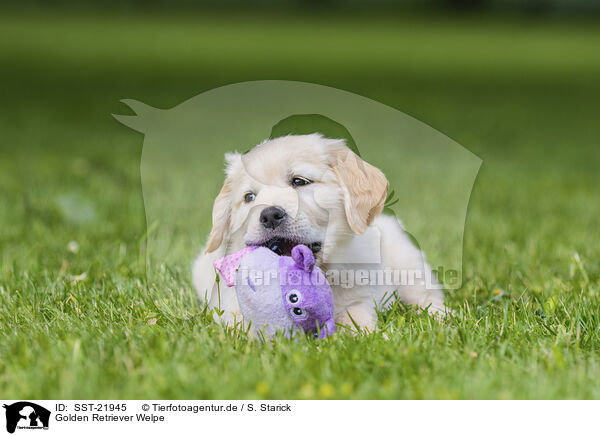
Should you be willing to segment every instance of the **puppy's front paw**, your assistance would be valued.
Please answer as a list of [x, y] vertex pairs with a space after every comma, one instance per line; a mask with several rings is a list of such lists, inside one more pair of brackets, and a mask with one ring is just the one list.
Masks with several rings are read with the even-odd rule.
[[342, 325], [343, 331], [349, 332], [351, 334], [355, 335], [361, 333], [374, 333], [377, 329], [377, 316], [375, 310], [366, 307], [356, 306], [347, 308], [344, 312], [340, 313], [338, 317], [336, 317], [336, 323]]

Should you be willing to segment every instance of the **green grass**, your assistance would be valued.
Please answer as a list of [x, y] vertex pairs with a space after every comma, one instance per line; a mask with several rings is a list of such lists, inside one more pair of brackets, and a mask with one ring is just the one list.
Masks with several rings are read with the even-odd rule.
[[[409, 18], [379, 20], [273, 17], [176, 16], [106, 17], [8, 13], [0, 16], [1, 143], [0, 178], [0, 394], [8, 398], [600, 398], [600, 267], [598, 173], [599, 164], [600, 30], [593, 23], [507, 22], [489, 19]], [[243, 333], [227, 331], [210, 321], [190, 286], [188, 264], [164, 271], [156, 283], [147, 284], [144, 267], [146, 230], [139, 171], [142, 137], [114, 121], [109, 114], [126, 112], [118, 100], [131, 97], [159, 107], [170, 107], [202, 91], [227, 83], [259, 79], [291, 79], [330, 85], [382, 101], [429, 124], [479, 155], [484, 161], [472, 195], [465, 230], [464, 286], [447, 297], [457, 316], [441, 323], [402, 305], [380, 316], [381, 334], [358, 336], [339, 335], [319, 343], [278, 343], [271, 348], [249, 340]], [[207, 205], [198, 225], [202, 233], [208, 232], [210, 216]], [[80, 250], [71, 253], [66, 246], [76, 240]]]

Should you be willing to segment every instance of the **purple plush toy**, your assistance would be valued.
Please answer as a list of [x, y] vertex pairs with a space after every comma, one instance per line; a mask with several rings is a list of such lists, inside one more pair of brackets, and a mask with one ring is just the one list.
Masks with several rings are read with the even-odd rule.
[[261, 332], [268, 337], [273, 337], [279, 330], [289, 337], [299, 331], [315, 334], [319, 330], [321, 339], [334, 333], [335, 327], [333, 316], [333, 298], [331, 289], [322, 271], [316, 266], [312, 251], [304, 245], [297, 245], [292, 249], [291, 256], [279, 256], [266, 247], [247, 247], [233, 254], [218, 259], [213, 263], [228, 287], [235, 285], [239, 304], [245, 320], [252, 322], [252, 327], [255, 332]]

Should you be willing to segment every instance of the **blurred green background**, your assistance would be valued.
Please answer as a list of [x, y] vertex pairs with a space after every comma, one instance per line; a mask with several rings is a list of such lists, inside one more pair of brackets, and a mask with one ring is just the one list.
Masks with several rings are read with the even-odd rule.
[[[256, 9], [234, 4], [56, 3], [52, 9], [37, 2], [7, 3], [0, 9], [0, 393], [4, 397], [599, 398], [600, 23], [594, 2], [263, 3]], [[119, 100], [130, 97], [166, 109], [210, 88], [246, 80], [285, 79], [333, 86], [378, 100], [431, 125], [484, 159], [470, 202], [464, 241], [464, 287], [448, 297], [459, 315], [457, 322], [438, 326], [407, 307], [381, 317], [385, 327], [399, 332], [389, 342], [374, 338], [339, 338], [318, 360], [307, 360], [314, 350], [310, 345], [265, 350], [240, 338], [231, 338], [209, 322], [189, 286], [188, 264], [171, 273], [161, 286], [172, 294], [173, 303], [196, 308], [196, 319], [176, 320], [148, 298], [144, 264], [145, 218], [138, 171], [143, 137], [115, 121], [110, 113], [128, 113]], [[280, 382], [291, 367], [303, 374], [302, 380]], [[197, 226], [206, 233], [210, 224], [210, 206]], [[298, 347], [309, 347], [312, 351], [297, 354]]]

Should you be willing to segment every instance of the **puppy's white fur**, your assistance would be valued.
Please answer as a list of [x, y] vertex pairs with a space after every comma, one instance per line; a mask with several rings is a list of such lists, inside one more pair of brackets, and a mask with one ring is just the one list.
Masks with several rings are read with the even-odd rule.
[[[347, 148], [343, 140], [325, 138], [319, 134], [306, 135], [292, 135], [263, 142], [246, 154], [226, 154], [226, 179], [213, 207], [213, 226], [205, 248], [193, 264], [193, 282], [201, 300], [224, 311], [219, 320], [232, 324], [242, 320], [234, 289], [217, 284], [212, 262], [217, 258], [249, 245], [260, 244], [273, 237], [282, 237], [307, 244], [319, 241], [323, 246], [316, 259], [327, 273], [334, 268], [338, 271], [368, 270], [389, 271], [419, 271], [418, 275], [431, 277], [431, 271], [421, 251], [414, 246], [395, 217], [380, 215], [386, 198], [388, 182], [382, 172], [364, 161]], [[404, 284], [400, 286], [382, 283], [358, 284], [332, 283], [335, 305], [335, 321], [351, 327], [357, 324], [361, 329], [374, 330], [376, 326], [376, 308], [392, 302], [394, 292], [402, 302], [428, 308], [433, 313], [445, 311], [442, 290], [429, 289], [423, 284]], [[262, 210], [270, 206], [279, 206], [289, 214], [284, 224], [271, 231], [260, 224], [259, 216]], [[289, 182], [298, 175], [313, 182], [304, 186], [292, 187]], [[245, 193], [255, 193], [255, 198], [250, 202], [244, 201]]]

